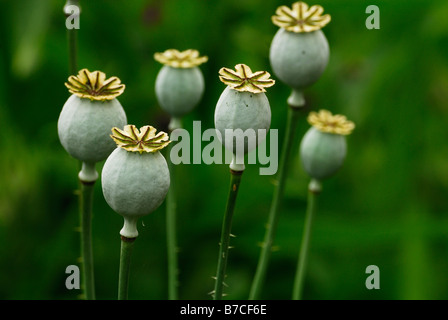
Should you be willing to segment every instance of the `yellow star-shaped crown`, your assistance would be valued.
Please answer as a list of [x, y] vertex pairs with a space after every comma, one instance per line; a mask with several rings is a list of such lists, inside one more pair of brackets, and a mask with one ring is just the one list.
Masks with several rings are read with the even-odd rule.
[[183, 51], [179, 51], [175, 49], [169, 49], [162, 53], [155, 53], [154, 56], [155, 60], [163, 64], [176, 68], [192, 68], [200, 65], [208, 61], [208, 56], [200, 56], [197, 50], [190, 49]]
[[257, 93], [266, 92], [265, 88], [273, 86], [276, 80], [270, 79], [270, 75], [267, 71], [262, 71], [252, 72], [248, 66], [244, 64], [236, 65], [234, 70], [227, 68], [221, 68], [219, 71], [219, 77], [222, 82], [232, 88], [238, 91], [244, 92], [244, 91], [248, 92]]
[[105, 73], [98, 71], [91, 72], [87, 69], [83, 69], [78, 72], [78, 75], [69, 77], [65, 85], [69, 90], [69, 92], [83, 98], [100, 101], [112, 100], [120, 95], [124, 92], [125, 86], [120, 80], [118, 77], [111, 77], [107, 79]]
[[320, 131], [328, 133], [344, 135], [349, 135], [355, 129], [355, 124], [351, 121], [347, 120], [345, 116], [341, 115], [332, 115], [332, 113], [326, 110], [321, 110], [317, 113], [311, 111], [307, 119], [310, 124]]
[[315, 31], [320, 29], [330, 22], [331, 18], [329, 14], [322, 15], [324, 9], [318, 5], [314, 5], [310, 7], [305, 2], [297, 2], [292, 5], [292, 9], [286, 6], [281, 6], [277, 8], [276, 13], [272, 18], [273, 23], [278, 26], [292, 32], [299, 33]]
[[144, 152], [155, 152], [162, 149], [167, 146], [170, 142], [167, 133], [161, 131], [156, 134], [157, 130], [153, 127], [148, 125], [143, 127], [138, 130], [135, 125], [126, 125], [123, 130], [116, 128], [117, 127], [112, 128], [112, 133], [111, 138], [116, 142], [118, 147], [125, 149], [126, 151], [143, 153]]

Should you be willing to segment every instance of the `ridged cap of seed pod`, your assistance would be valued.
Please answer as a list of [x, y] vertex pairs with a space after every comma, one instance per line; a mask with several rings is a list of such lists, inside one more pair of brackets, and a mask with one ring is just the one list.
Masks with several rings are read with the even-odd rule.
[[81, 69], [76, 76], [73, 75], [69, 77], [65, 85], [68, 89], [70, 93], [74, 94], [81, 98], [100, 101], [113, 100], [123, 93], [125, 89], [125, 85], [121, 83], [120, 79], [117, 77], [106, 78], [105, 72], [97, 71], [90, 72], [88, 69]]
[[305, 3], [300, 1], [294, 3], [291, 8], [283, 5], [277, 8], [276, 15], [272, 16], [272, 22], [276, 25], [288, 31], [299, 33], [316, 31], [321, 29], [331, 21], [331, 16], [328, 14], [322, 15], [324, 9], [319, 5], [314, 5], [310, 7]]
[[199, 51], [193, 49], [189, 49], [184, 51], [180, 51], [176, 49], [169, 49], [161, 53], [154, 53], [154, 59], [159, 62], [165, 65], [176, 68], [190, 68], [198, 66], [208, 61], [208, 56], [200, 56]]

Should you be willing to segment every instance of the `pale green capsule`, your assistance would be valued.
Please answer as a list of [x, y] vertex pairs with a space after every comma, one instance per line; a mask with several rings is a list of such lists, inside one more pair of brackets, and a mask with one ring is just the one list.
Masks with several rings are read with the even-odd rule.
[[306, 33], [299, 33], [291, 32], [281, 28], [276, 33], [271, 44], [270, 51], [270, 61], [273, 71], [278, 78], [292, 88], [297, 89], [302, 89], [311, 85], [319, 79], [326, 68], [329, 60], [329, 47], [327, 39], [322, 31], [318, 30]]
[[320, 180], [330, 177], [340, 169], [345, 159], [347, 150], [345, 135], [335, 134], [321, 131], [314, 127], [311, 127], [306, 133], [301, 141], [300, 150], [300, 156], [302, 163], [304, 169], [309, 176], [315, 179]]
[[113, 127], [123, 127], [127, 122], [125, 111], [117, 99], [101, 101], [81, 98], [74, 94], [69, 97], [63, 107], [59, 117], [57, 126], [60, 141], [65, 150], [73, 157], [81, 161], [89, 163], [95, 163], [106, 159], [116, 146], [114, 142], [110, 137], [110, 132]]
[[[256, 93], [245, 91], [241, 92], [227, 87], [222, 93], [217, 103], [214, 117], [215, 127], [220, 133], [221, 141], [228, 150], [237, 153], [237, 141], [244, 141], [244, 154], [255, 148], [260, 141], [264, 139], [270, 127], [271, 121], [271, 114], [270, 105], [267, 97], [264, 92]], [[249, 145], [249, 138], [244, 138], [245, 133], [247, 137], [255, 136], [256, 140], [254, 144]], [[228, 139], [226, 139], [226, 128], [227, 134]], [[260, 137], [260, 133], [264, 134]], [[264, 129], [261, 131], [258, 129]]]
[[205, 85], [203, 75], [199, 67], [183, 68], [177, 68], [166, 65], [161, 68], [156, 79], [155, 90], [157, 99], [162, 109], [169, 113], [173, 117], [179, 118], [192, 111], [198, 104], [203, 96]]
[[138, 236], [137, 226], [136, 225], [138, 218], [149, 214], [157, 209], [163, 202], [167, 194], [170, 184], [170, 176], [168, 166], [166, 161], [162, 154], [158, 151], [152, 152], [133, 152], [127, 151], [120, 147], [117, 147], [106, 160], [102, 172], [102, 189], [106, 201], [113, 210], [124, 217], [125, 224], [120, 234], [128, 238], [134, 238]]

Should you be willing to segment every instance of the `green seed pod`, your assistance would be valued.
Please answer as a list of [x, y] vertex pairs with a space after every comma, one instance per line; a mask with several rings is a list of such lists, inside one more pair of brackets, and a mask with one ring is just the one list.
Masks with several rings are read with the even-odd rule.
[[347, 149], [345, 135], [349, 135], [354, 128], [353, 122], [347, 120], [345, 116], [337, 115], [333, 115], [329, 112], [323, 109], [319, 113], [311, 112], [307, 120], [313, 125], [306, 133], [301, 141], [300, 150], [300, 156], [302, 163], [304, 169], [310, 177], [319, 181], [328, 178], [337, 172], [340, 168], [345, 160]]
[[[226, 68], [222, 68], [219, 72], [221, 81], [228, 85], [221, 95], [217, 103], [214, 116], [215, 122], [215, 127], [220, 133], [218, 136], [225, 147], [236, 155], [242, 156], [257, 146], [259, 142], [264, 139], [270, 127], [271, 119], [271, 114], [270, 105], [265, 93], [265, 88], [274, 85], [275, 81], [269, 78], [270, 74], [264, 71], [260, 71], [253, 73], [249, 67], [243, 64], [240, 64], [235, 67], [236, 71]], [[244, 141], [244, 146], [238, 143], [238, 141]], [[255, 141], [250, 139], [251, 135], [255, 137]], [[251, 132], [246, 132], [249, 128]], [[254, 142], [252, 145], [248, 142]]]
[[77, 76], [70, 76], [67, 83], [64, 83], [72, 94], [66, 102], [63, 107], [58, 120], [58, 133], [61, 143], [64, 148], [70, 155], [86, 164], [92, 165], [98, 162], [106, 159], [116, 146], [109, 136], [110, 130], [115, 126], [124, 126], [127, 122], [126, 114], [120, 103], [116, 98], [123, 92], [125, 87], [118, 78], [114, 77], [107, 79], [104, 73], [98, 71], [90, 72], [86, 69], [80, 70]]
[[302, 141], [300, 150], [302, 162], [305, 170], [311, 177], [320, 180], [324, 179], [334, 174], [343, 164], [346, 154], [346, 141], [344, 136], [322, 132], [312, 126], [305, 135]]
[[324, 71], [328, 63], [329, 57], [329, 46], [326, 38], [324, 34], [320, 29], [309, 33], [301, 34], [288, 31], [284, 29], [279, 29], [273, 39], [270, 49], [270, 61], [274, 72], [279, 78], [282, 81], [292, 88], [299, 90], [309, 86], [317, 81]]
[[107, 159], [102, 170], [102, 189], [106, 201], [113, 210], [124, 217], [124, 225], [119, 234], [127, 238], [134, 238], [138, 237], [137, 222], [139, 218], [156, 210], [164, 201], [170, 185], [170, 176], [167, 162], [159, 150], [169, 144], [168, 135], [163, 132], [156, 133], [156, 129], [150, 126], [144, 126], [139, 130], [133, 125], [126, 125], [123, 130], [113, 127], [111, 136], [118, 146]]
[[156, 96], [160, 106], [174, 118], [179, 118], [192, 111], [199, 102], [203, 95], [205, 86], [203, 75], [198, 66], [207, 61], [208, 57], [199, 57], [198, 51], [194, 50], [187, 50], [182, 52], [172, 49], [161, 53], [156, 53], [154, 57], [158, 61], [164, 64], [164, 65], [157, 75], [155, 87]]
[[[239, 92], [228, 87], [223, 92], [218, 100], [215, 112], [215, 126], [220, 132], [221, 137], [230, 150], [236, 153], [236, 144], [232, 142], [232, 146], [228, 145], [225, 138], [226, 129], [239, 129], [243, 132], [249, 129], [253, 129], [256, 134], [258, 134], [258, 129], [263, 129], [268, 130], [270, 126], [271, 116], [269, 101], [264, 93], [257, 94], [253, 94], [249, 92]], [[254, 145], [249, 148], [247, 139], [245, 139], [245, 143], [244, 152], [245, 154], [253, 149]]]
[[285, 6], [280, 6], [272, 18], [273, 23], [280, 27], [273, 39], [270, 49], [270, 62], [274, 73], [280, 80], [293, 89], [292, 93], [288, 101], [289, 104], [295, 106], [301, 106], [305, 103], [302, 94], [302, 90], [316, 82], [319, 79], [326, 68], [329, 58], [329, 47], [328, 42], [324, 34], [320, 29], [328, 23], [331, 19], [330, 15], [320, 16], [324, 9], [320, 6], [316, 5], [309, 8], [304, 2], [297, 2], [292, 5], [292, 9]]

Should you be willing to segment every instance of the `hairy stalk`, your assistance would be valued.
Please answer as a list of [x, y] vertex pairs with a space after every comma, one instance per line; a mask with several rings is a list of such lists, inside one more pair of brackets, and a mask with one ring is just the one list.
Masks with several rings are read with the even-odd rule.
[[[92, 217], [91, 211], [93, 199], [93, 190], [94, 182], [84, 182], [79, 179], [78, 187], [80, 191], [79, 199], [81, 234], [81, 263], [83, 271], [83, 284], [85, 292], [85, 299], [90, 300], [95, 299], [94, 273], [91, 234], [91, 221]], [[67, 29], [68, 61], [68, 71], [69, 75], [76, 75], [78, 71], [77, 60], [77, 29]], [[79, 6], [79, 0], [67, 0], [63, 10], [67, 19], [70, 14], [68, 11], [67, 6], [74, 5]], [[80, 170], [83, 164], [80, 160], [78, 166]]]
[[80, 203], [81, 245], [81, 255], [83, 275], [83, 285], [85, 293], [85, 299], [90, 300], [95, 300], [94, 270], [92, 246], [92, 233], [91, 229], [92, 219], [92, 208], [93, 198], [94, 182], [86, 182], [80, 181], [80, 186], [81, 190], [79, 199]]
[[[170, 153], [172, 148], [173, 142], [167, 146], [167, 153], [168, 165], [170, 173], [170, 186], [166, 200], [166, 221], [167, 243], [168, 273], [168, 300], [178, 300], [178, 259], [177, 254], [178, 250], [177, 246], [176, 217], [177, 202], [176, 195], [176, 173], [175, 175], [176, 166], [171, 162]], [[172, 119], [169, 126], [170, 133], [175, 129], [181, 127], [180, 121], [176, 119]]]
[[121, 247], [120, 256], [119, 275], [118, 296], [118, 300], [127, 300], [128, 298], [129, 277], [130, 273], [130, 267], [132, 250], [134, 245], [135, 238], [128, 238], [121, 235]]
[[306, 213], [304, 224], [304, 228], [297, 267], [293, 290], [292, 300], [298, 300], [302, 299], [302, 295], [304, 280], [308, 258], [308, 254], [310, 243], [311, 232], [313, 216], [316, 214], [317, 197], [321, 190], [320, 183], [319, 181], [313, 179], [310, 183], [308, 190], [307, 208]]
[[234, 171], [231, 169], [230, 171], [231, 175], [230, 184], [230, 188], [225, 212], [223, 220], [221, 233], [220, 248], [218, 258], [218, 262], [216, 278], [215, 287], [213, 294], [214, 300], [221, 300], [223, 296], [223, 289], [227, 263], [229, 246], [231, 231], [231, 227], [235, 204], [243, 171]]
[[290, 106], [288, 109], [286, 129], [278, 172], [277, 184], [275, 186], [265, 234], [264, 241], [262, 245], [261, 252], [249, 296], [250, 301], [259, 299], [266, 276], [269, 261], [277, 227], [280, 204], [283, 197], [289, 165], [288, 165], [290, 156], [294, 142], [294, 137], [302, 108], [299, 108]]

